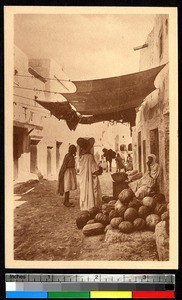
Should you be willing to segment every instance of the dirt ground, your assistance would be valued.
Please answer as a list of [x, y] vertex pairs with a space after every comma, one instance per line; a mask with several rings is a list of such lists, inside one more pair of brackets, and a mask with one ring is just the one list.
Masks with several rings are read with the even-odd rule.
[[[15, 199], [14, 222], [14, 256], [15, 260], [34, 260], [38, 261], [45, 260], [62, 260], [66, 261], [79, 260], [117, 260], [124, 261], [128, 260], [133, 261], [144, 261], [158, 260], [158, 256], [154, 239], [148, 239], [145, 243], [139, 238], [134, 241], [129, 241], [121, 243], [109, 243], [105, 242], [105, 234], [86, 238], [77, 227], [75, 221], [79, 211], [79, 189], [71, 193], [71, 200], [75, 205], [75, 207], [65, 207], [63, 204], [63, 198], [56, 194], [57, 181], [47, 181], [43, 180], [30, 186], [31, 191], [26, 194], [24, 190], [28, 190], [28, 186], [22, 190], [25, 193], [22, 195], [16, 195]], [[103, 195], [112, 196], [112, 181], [109, 173], [103, 173], [100, 179]], [[19, 192], [22, 193], [20, 188]]]

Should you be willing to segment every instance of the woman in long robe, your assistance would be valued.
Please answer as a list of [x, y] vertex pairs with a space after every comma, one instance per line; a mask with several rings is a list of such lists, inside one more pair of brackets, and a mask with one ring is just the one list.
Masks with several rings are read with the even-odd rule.
[[81, 154], [79, 165], [80, 175], [79, 173], [80, 181], [80, 209], [83, 210], [88, 210], [92, 208], [93, 207], [101, 207], [102, 196], [101, 191], [100, 184], [98, 176], [100, 173], [100, 169], [96, 162], [94, 158], [94, 156], [90, 151], [95, 141], [92, 138], [88, 140], [81, 138], [77, 139], [77, 143], [80, 147], [80, 156]]

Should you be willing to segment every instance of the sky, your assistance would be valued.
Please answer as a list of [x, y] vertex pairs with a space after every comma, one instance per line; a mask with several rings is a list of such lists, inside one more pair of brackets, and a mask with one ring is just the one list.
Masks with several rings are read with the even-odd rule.
[[74, 15], [68, 14], [16, 14], [14, 20], [14, 39], [15, 45], [28, 55], [29, 58], [52, 58], [60, 65], [71, 80], [85, 80], [112, 77], [132, 73], [139, 71], [139, 60], [140, 50], [134, 52], [133, 48], [144, 44], [148, 34], [150, 33], [153, 27], [155, 15], [145, 14], [116, 14], [78, 14]]

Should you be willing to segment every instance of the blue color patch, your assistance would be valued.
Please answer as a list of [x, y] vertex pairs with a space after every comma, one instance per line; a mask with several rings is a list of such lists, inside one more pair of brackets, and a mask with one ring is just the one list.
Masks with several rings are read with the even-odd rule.
[[6, 298], [16, 298], [14, 299], [19, 298], [17, 299], [22, 298], [26, 298], [33, 299], [31, 298], [37, 299], [44, 298], [44, 299], [46, 298], [47, 300], [47, 292], [42, 292], [36, 291], [38, 292], [30, 291], [7, 291], [6, 294]]

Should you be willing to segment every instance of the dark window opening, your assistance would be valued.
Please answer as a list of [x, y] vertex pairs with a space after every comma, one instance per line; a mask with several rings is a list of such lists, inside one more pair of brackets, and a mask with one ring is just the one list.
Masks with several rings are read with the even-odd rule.
[[126, 151], [126, 145], [122, 144], [120, 146], [120, 151]]

